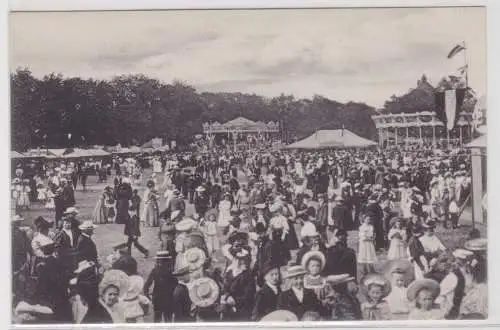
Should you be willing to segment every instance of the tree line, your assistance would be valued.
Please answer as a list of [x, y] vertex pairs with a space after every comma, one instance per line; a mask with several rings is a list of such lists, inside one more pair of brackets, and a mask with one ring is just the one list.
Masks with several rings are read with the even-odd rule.
[[94, 145], [114, 145], [119, 143], [124, 146], [140, 145], [155, 137], [176, 141], [178, 145], [189, 143], [196, 134], [202, 133], [202, 123], [207, 122], [226, 122], [241, 115], [254, 121], [279, 121], [290, 140], [301, 138], [321, 129], [339, 129], [343, 127], [362, 137], [376, 140], [376, 128], [370, 117], [377, 113], [374, 108], [363, 103], [350, 102], [342, 103], [317, 95], [309, 99], [305, 98], [299, 99], [290, 94], [269, 98], [253, 94], [199, 92], [191, 86], [178, 80], [168, 84], [144, 75], [122, 75], [109, 80], [84, 79], [77, 77], [66, 77], [52, 72], [39, 80], [27, 69], [18, 69], [11, 76], [11, 142], [13, 150], [21, 151], [35, 147], [49, 148], [82, 147]]

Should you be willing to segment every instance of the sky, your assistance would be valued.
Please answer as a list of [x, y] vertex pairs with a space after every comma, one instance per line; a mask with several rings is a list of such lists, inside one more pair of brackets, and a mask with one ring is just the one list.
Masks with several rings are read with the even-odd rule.
[[109, 79], [116, 75], [142, 73], [167, 83], [177, 80], [193, 85], [198, 91], [254, 93], [270, 97], [291, 93], [299, 98], [321, 95], [340, 102], [363, 102], [378, 108], [393, 95], [401, 95], [416, 87], [417, 80], [425, 73], [432, 84], [437, 84], [443, 76], [453, 73], [466, 62], [463, 53], [447, 60], [447, 53], [458, 43], [465, 41], [467, 48], [466, 57], [469, 68], [469, 84], [480, 96], [486, 93], [486, 8], [448, 8], [318, 9], [168, 11], [13, 13], [9, 16], [10, 71], [27, 66], [37, 78], [53, 72], [86, 78]]

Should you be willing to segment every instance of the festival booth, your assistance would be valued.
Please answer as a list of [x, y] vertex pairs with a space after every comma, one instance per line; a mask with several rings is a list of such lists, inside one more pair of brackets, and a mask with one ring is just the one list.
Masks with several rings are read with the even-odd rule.
[[473, 202], [472, 206], [473, 212], [473, 225], [476, 223], [484, 224], [487, 220], [485, 216], [486, 210], [483, 209], [483, 199], [487, 191], [487, 135], [483, 134], [466, 145], [466, 148], [471, 149], [472, 173], [472, 198]]
[[316, 149], [339, 148], [365, 148], [375, 146], [377, 145], [377, 143], [359, 136], [345, 129], [338, 129], [336, 130], [320, 130], [306, 138], [283, 147], [287, 149]]

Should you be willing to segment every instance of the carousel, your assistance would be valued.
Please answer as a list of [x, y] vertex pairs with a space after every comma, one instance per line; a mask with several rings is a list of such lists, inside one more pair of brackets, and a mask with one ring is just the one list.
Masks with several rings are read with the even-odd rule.
[[232, 146], [236, 150], [238, 146], [258, 146], [263, 144], [267, 141], [271, 141], [279, 139], [280, 133], [279, 123], [271, 121], [267, 123], [260, 121], [255, 122], [243, 117], [239, 117], [228, 122], [222, 124], [218, 122], [208, 123], [203, 123], [203, 131], [206, 141], [208, 141], [209, 146], [220, 145]]

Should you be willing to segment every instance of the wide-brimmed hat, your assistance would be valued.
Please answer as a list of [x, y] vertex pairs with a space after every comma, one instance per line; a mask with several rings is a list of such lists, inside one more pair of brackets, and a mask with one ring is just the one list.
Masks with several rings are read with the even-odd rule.
[[73, 207], [71, 207], [67, 208], [64, 212], [64, 214], [79, 214], [79, 212], [77, 208]]
[[183, 232], [188, 231], [192, 229], [197, 226], [198, 223], [194, 220], [189, 217], [184, 217], [182, 220], [175, 225], [175, 229], [180, 232]]
[[328, 284], [333, 287], [334, 286], [345, 283], [355, 280], [355, 278], [349, 274], [341, 274], [337, 275], [330, 275], [325, 278], [327, 279], [325, 279]]
[[270, 313], [266, 315], [262, 318], [261, 317], [260, 322], [296, 322], [298, 321], [298, 317], [293, 313], [287, 310], [277, 310], [275, 311]]
[[410, 283], [414, 278], [414, 274], [413, 270], [412, 265], [409, 260], [400, 260], [396, 261], [393, 261], [390, 265], [390, 266], [386, 268], [387, 270], [385, 273], [388, 278], [392, 276], [394, 274], [401, 274], [403, 275], [403, 279], [406, 284]]
[[38, 304], [34, 305], [28, 303], [24, 301], [20, 301], [22, 302], [19, 302], [14, 310], [15, 315], [18, 315], [23, 313], [48, 315], [53, 314], [53, 310], [49, 307]]
[[212, 279], [207, 277], [203, 277], [194, 280], [190, 285], [189, 290], [189, 296], [192, 302], [195, 306], [204, 308], [212, 305], [216, 302], [219, 297], [220, 289], [216, 282]]
[[486, 251], [487, 249], [487, 239], [485, 238], [478, 238], [470, 240], [469, 240], [464, 243], [465, 250], [466, 249], [472, 251]]
[[159, 250], [161, 251], [157, 251], [155, 256], [153, 258], [157, 260], [164, 259], [173, 259], [173, 257], [169, 250]]
[[184, 276], [190, 273], [191, 271], [189, 267], [187, 266], [180, 268], [173, 272], [172, 275], [176, 277], [179, 277]]
[[391, 290], [391, 284], [389, 280], [382, 275], [381, 274], [377, 274], [373, 273], [375, 274], [369, 274], [362, 278], [360, 282], [361, 284], [361, 288], [364, 292], [366, 295], [368, 291], [368, 287], [373, 284], [376, 284], [382, 287], [382, 297], [386, 297], [390, 294]]
[[141, 293], [143, 289], [144, 285], [144, 281], [142, 277], [138, 275], [130, 275], [128, 279], [128, 289], [124, 297], [125, 300], [131, 300], [138, 297]]
[[227, 240], [229, 244], [233, 244], [235, 241], [240, 240], [248, 240], [248, 234], [244, 232], [236, 231], [235, 231], [231, 233]]
[[85, 230], [94, 229], [98, 227], [90, 220], [87, 220], [77, 227], [81, 230]]
[[284, 277], [286, 279], [305, 275], [307, 272], [305, 268], [301, 265], [292, 265], [287, 267]]
[[320, 268], [321, 272], [324, 268], [326, 263], [326, 258], [324, 254], [320, 251], [308, 251], [308, 252], [304, 254], [301, 260], [301, 264], [303, 268], [307, 270], [307, 266], [311, 259], [312, 260], [316, 260], [320, 261]]
[[255, 205], [254, 204], [254, 208], [259, 209], [265, 209], [267, 207], [265, 203], [260, 203]]
[[120, 270], [114, 269], [110, 269], [104, 273], [102, 278], [99, 284], [99, 293], [101, 294], [110, 286], [114, 286], [118, 288], [119, 292], [119, 297], [123, 297], [127, 293], [129, 285], [129, 279], [126, 273]]
[[452, 252], [452, 254], [455, 258], [465, 260], [475, 255], [474, 254], [472, 251], [471, 251], [464, 249], [458, 248]]
[[80, 273], [84, 270], [94, 266], [94, 263], [87, 260], [83, 260], [78, 263], [78, 266], [76, 270], [74, 270], [75, 275], [76, 274]]
[[23, 221], [24, 219], [23, 217], [17, 214], [15, 215], [11, 218], [11, 222], [14, 222], [15, 223]]
[[206, 255], [204, 251], [199, 248], [195, 247], [191, 248], [190, 248], [184, 252], [184, 258], [188, 267], [193, 270], [202, 267], [206, 260]]
[[440, 292], [440, 285], [437, 281], [430, 279], [420, 279], [422, 280], [417, 280], [411, 283], [408, 288], [407, 293], [407, 297], [410, 302], [415, 300], [419, 293], [422, 289], [428, 290], [432, 292], [434, 297], [438, 296]]
[[40, 216], [34, 220], [34, 224], [37, 229], [42, 229], [49, 228], [51, 227], [53, 223], [48, 221], [44, 218]]
[[318, 233], [315, 225], [311, 222], [305, 222], [302, 228], [300, 233], [302, 238], [309, 237], [315, 237], [319, 236], [319, 233]]

